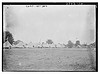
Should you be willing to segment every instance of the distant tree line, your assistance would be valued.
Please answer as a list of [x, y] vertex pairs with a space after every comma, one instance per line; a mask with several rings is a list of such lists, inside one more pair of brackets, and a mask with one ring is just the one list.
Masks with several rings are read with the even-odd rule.
[[[96, 42], [89, 44], [90, 45], [84, 44], [80, 44], [80, 41], [78, 39], [74, 44], [70, 39], [67, 44], [62, 44], [66, 47], [70, 48], [79, 47], [77, 48], [81, 47], [86, 48], [87, 47], [92, 48], [96, 48]], [[6, 43], [4, 42], [9, 41], [10, 44], [16, 44], [14, 45], [18, 44], [19, 41], [14, 41], [14, 39], [12, 33], [11, 33], [8, 31], [4, 31], [3, 34], [3, 43]], [[52, 39], [49, 39], [45, 42], [48, 44], [53, 44], [54, 43]]]
[[[70, 40], [69, 39], [68, 44], [62, 44], [66, 47], [71, 48], [77, 47], [75, 48], [81, 48], [79, 47], [86, 48], [96, 48], [96, 42], [89, 44], [90, 45], [85, 44], [81, 44], [79, 40], [78, 40], [74, 43]], [[45, 42], [48, 44], [52, 44], [55, 43], [51, 40], [53, 39], [49, 39]]]

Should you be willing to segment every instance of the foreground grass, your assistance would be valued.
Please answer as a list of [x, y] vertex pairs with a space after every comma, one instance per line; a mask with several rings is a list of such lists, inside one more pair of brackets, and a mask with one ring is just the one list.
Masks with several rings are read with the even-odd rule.
[[[4, 50], [3, 57], [3, 70], [6, 71], [95, 71], [96, 66], [95, 65], [96, 58], [95, 54], [96, 55], [95, 51], [88, 52], [86, 49], [79, 49], [81, 48], [76, 49], [72, 48], [73, 49], [63, 48], [41, 48], [43, 49], [39, 48], [34, 48], [30, 49], [18, 49]], [[92, 53], [92, 57], [91, 56]], [[90, 59], [92, 58], [92, 60]]]

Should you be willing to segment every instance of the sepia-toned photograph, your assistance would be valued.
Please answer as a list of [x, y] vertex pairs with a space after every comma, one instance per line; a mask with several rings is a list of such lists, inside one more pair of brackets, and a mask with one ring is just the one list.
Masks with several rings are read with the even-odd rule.
[[32, 72], [69, 72], [67, 71], [74, 72], [88, 72], [86, 71], [92, 72], [96, 72], [98, 69], [97, 63], [98, 65], [97, 59], [98, 55], [97, 54], [98, 49], [97, 48], [96, 29], [98, 28], [96, 28], [98, 24], [95, 22], [98, 20], [96, 14], [97, 16], [97, 8], [98, 3], [91, 4], [87, 3], [88, 4], [80, 3], [71, 3], [59, 4], [55, 3], [49, 4], [50, 3], [40, 4], [18, 3], [12, 4], [14, 3], [2, 3], [2, 16], [3, 24], [2, 38], [3, 36], [2, 44], [3, 48], [2, 49], [2, 71], [7, 72], [18, 72], [22, 71], [27, 72], [25, 71]]

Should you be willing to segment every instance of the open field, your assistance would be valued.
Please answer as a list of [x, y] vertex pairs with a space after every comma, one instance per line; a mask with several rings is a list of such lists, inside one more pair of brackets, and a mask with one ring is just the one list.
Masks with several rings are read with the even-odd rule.
[[96, 51], [87, 51], [87, 49], [77, 48], [33, 48], [27, 49], [29, 48], [24, 49], [12, 48], [12, 49], [8, 50], [10, 49], [4, 49], [3, 52], [3, 70], [6, 71], [95, 71], [96, 67]]

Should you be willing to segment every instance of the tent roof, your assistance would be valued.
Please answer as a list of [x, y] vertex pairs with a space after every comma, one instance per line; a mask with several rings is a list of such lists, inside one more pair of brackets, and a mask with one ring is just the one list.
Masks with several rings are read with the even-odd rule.
[[13, 46], [8, 42], [10, 41], [6, 41], [3, 45], [5, 47]]
[[26, 45], [22, 42], [20, 42], [16, 45], [14, 45], [20, 47], [21, 46]]

